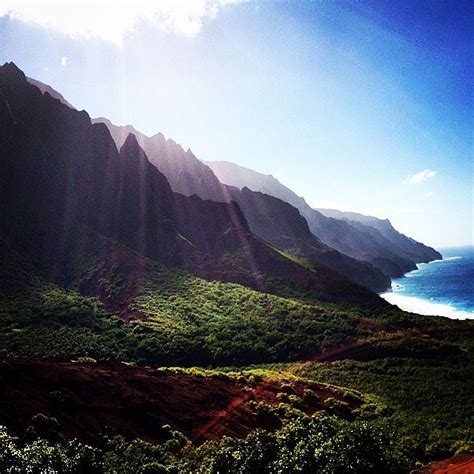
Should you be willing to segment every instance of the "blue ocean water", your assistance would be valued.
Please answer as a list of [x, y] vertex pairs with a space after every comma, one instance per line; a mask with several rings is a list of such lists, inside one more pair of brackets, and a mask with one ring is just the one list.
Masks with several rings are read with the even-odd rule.
[[440, 250], [444, 260], [433, 261], [427, 264], [419, 264], [418, 269], [408, 273], [403, 277], [392, 281], [392, 291], [381, 295], [388, 301], [405, 310], [422, 314], [440, 315], [455, 318], [474, 318], [474, 246], [467, 247], [453, 247]]

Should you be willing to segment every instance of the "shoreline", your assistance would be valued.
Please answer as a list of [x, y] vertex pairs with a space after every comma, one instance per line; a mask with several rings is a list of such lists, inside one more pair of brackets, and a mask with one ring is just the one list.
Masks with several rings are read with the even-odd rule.
[[380, 294], [381, 297], [391, 304], [397, 306], [402, 310], [407, 312], [429, 316], [442, 316], [454, 319], [474, 319], [474, 312], [470, 312], [457, 309], [449, 304], [441, 303], [423, 299], [418, 297], [401, 295], [401, 294], [391, 291]]
[[454, 319], [474, 319], [474, 311], [470, 311], [462, 308], [458, 308], [448, 301], [442, 301], [425, 298], [416, 294], [405, 294], [403, 290], [399, 291], [396, 289], [405, 287], [400, 280], [407, 278], [412, 278], [424, 267], [430, 265], [436, 265], [460, 259], [464, 257], [458, 255], [448, 254], [441, 259], [437, 259], [430, 262], [422, 263], [417, 264], [417, 269], [408, 272], [402, 277], [393, 280], [391, 288], [379, 294], [384, 299], [391, 304], [396, 306], [405, 311], [412, 313], [430, 316], [442, 316]]

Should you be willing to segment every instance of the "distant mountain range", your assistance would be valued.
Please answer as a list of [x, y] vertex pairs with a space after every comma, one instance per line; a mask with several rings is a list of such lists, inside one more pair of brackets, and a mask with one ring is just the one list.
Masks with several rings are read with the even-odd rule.
[[[189, 195], [196, 194], [202, 198], [223, 201], [233, 200], [239, 204], [254, 233], [279, 247], [335, 270], [357, 283], [379, 292], [391, 285], [388, 277], [398, 277], [416, 268], [416, 263], [442, 258], [436, 251], [398, 233], [390, 224], [383, 225], [381, 220], [373, 218], [373, 226], [348, 219], [334, 218], [312, 208], [300, 197], [273, 178], [228, 162], [203, 163], [189, 150], [185, 150], [171, 140], [166, 140], [161, 133], [149, 138], [131, 126], [123, 127], [115, 126], [108, 119], [100, 118], [92, 121], [106, 123], [119, 147], [128, 132], [134, 132], [150, 159], [167, 177], [174, 191]], [[296, 216], [289, 206], [283, 206], [278, 200], [285, 202], [296, 208], [308, 223], [303, 226], [294, 222]], [[270, 226], [268, 214], [273, 206], [273, 211]], [[306, 225], [305, 236], [300, 232]], [[371, 265], [364, 265], [360, 262], [366, 262]]]
[[[239, 225], [245, 232], [260, 237], [260, 245], [267, 243], [295, 258], [307, 269], [320, 272], [322, 267], [335, 271], [354, 282], [375, 291], [382, 291], [390, 286], [390, 277], [396, 277], [416, 268], [416, 263], [442, 258], [438, 252], [397, 232], [388, 221], [358, 214], [312, 208], [299, 196], [274, 178], [228, 162], [201, 162], [189, 149], [185, 151], [180, 145], [164, 137], [161, 133], [148, 137], [131, 126], [116, 126], [105, 118], [92, 119], [93, 124], [105, 124], [119, 151], [134, 135], [136, 143], [145, 156], [165, 177], [175, 195], [174, 201], [180, 200], [179, 208], [184, 209], [190, 202], [194, 202], [193, 213], [198, 206], [202, 211], [211, 204], [204, 204], [195, 197], [189, 200], [193, 195], [215, 202], [215, 209], [227, 209], [231, 222], [237, 214], [243, 222]], [[188, 235], [192, 235], [203, 222], [184, 213], [188, 218], [179, 220]], [[68, 106], [72, 107], [62, 96], [47, 85], [28, 79], [33, 84]], [[206, 249], [210, 252], [218, 243], [205, 235], [206, 226], [213, 220], [209, 215], [209, 223], [201, 227], [201, 242], [207, 241]], [[238, 203], [237, 208], [231, 207], [231, 202]]]
[[265, 175], [229, 162], [220, 161], [206, 163], [223, 183], [240, 188], [247, 187], [279, 198], [295, 206], [307, 220], [310, 230], [326, 244], [351, 257], [368, 262], [378, 268], [391, 277], [398, 277], [416, 268], [416, 263], [422, 263], [442, 258], [439, 252], [400, 233], [394, 229], [389, 220], [384, 220], [360, 214], [324, 209], [312, 209], [303, 198], [299, 196], [270, 175]]

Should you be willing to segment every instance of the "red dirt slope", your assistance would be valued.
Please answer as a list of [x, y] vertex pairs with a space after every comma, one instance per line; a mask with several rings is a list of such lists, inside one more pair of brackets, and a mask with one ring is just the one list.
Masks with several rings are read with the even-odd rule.
[[414, 472], [413, 474], [474, 474], [474, 454], [464, 454], [455, 456], [446, 460], [434, 462]]
[[[121, 434], [130, 439], [138, 437], [152, 441], [161, 441], [167, 434], [161, 427], [166, 424], [182, 432], [195, 442], [200, 443], [210, 439], [217, 439], [225, 435], [242, 437], [252, 430], [261, 427], [270, 428], [275, 427], [275, 420], [268, 420], [256, 413], [250, 401], [278, 404], [276, 396], [282, 389], [281, 382], [263, 380], [250, 385], [235, 379], [216, 375], [206, 376], [118, 364], [57, 362], [49, 360], [14, 360], [0, 362], [0, 424], [21, 436], [30, 424], [33, 416], [39, 413], [58, 419], [59, 432], [66, 437], [76, 437], [87, 442], [98, 441], [100, 433]], [[353, 408], [360, 403], [346, 399], [332, 389], [318, 384], [297, 381], [291, 383], [295, 393], [305, 400], [302, 408], [308, 415], [323, 408], [325, 400], [330, 397], [346, 402]], [[304, 396], [304, 389], [311, 389], [318, 397]]]

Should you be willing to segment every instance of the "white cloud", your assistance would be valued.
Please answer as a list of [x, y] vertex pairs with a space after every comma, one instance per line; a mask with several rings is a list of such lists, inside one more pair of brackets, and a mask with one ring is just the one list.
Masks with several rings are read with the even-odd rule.
[[1, 0], [0, 5], [0, 17], [8, 14], [11, 18], [57, 31], [73, 38], [98, 38], [102, 40], [120, 45], [125, 35], [133, 30], [140, 24], [149, 24], [158, 27], [164, 31], [179, 33], [191, 37], [199, 33], [203, 26], [216, 18], [219, 12], [225, 5], [240, 3], [246, 0], [184, 0], [176, 1], [172, 0], [136, 1], [96, 0], [76, 1], [54, 0], [50, 1], [14, 0]]
[[65, 67], [66, 66], [68, 62], [68, 58], [66, 56], [62, 56], [60, 61], [61, 65], [61, 66]]
[[436, 194], [433, 192], [427, 192], [423, 194], [423, 197], [428, 198], [430, 198], [434, 196]]
[[406, 178], [403, 182], [405, 184], [409, 184], [413, 185], [418, 184], [424, 181], [437, 175], [437, 172], [430, 169], [426, 169], [424, 170], [419, 172], [413, 175]]

